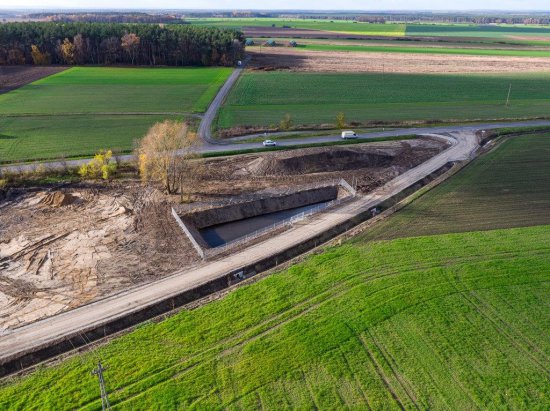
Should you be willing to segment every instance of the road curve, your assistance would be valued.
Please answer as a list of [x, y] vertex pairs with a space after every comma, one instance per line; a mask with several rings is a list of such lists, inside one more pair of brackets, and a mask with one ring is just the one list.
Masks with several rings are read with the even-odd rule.
[[103, 325], [116, 319], [122, 318], [143, 309], [224, 276], [231, 272], [292, 248], [333, 228], [370, 209], [434, 172], [449, 162], [470, 158], [478, 147], [478, 142], [474, 131], [470, 130], [447, 135], [443, 134], [437, 135], [451, 143], [449, 148], [416, 167], [402, 174], [366, 196], [357, 198], [331, 211], [318, 215], [315, 220], [315, 224], [302, 224], [229, 256], [210, 262], [205, 262], [196, 268], [177, 271], [170, 276], [152, 283], [145, 284], [92, 303], [36, 322], [11, 331], [0, 337], [0, 365], [47, 346]]

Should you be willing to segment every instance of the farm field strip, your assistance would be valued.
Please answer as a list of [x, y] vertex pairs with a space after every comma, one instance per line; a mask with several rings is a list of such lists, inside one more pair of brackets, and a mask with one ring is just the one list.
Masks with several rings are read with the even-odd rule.
[[134, 140], [144, 135], [153, 123], [167, 119], [182, 119], [182, 116], [162, 115], [135, 115], [119, 114], [117, 115], [92, 115], [0, 117], [0, 162], [27, 161], [89, 156], [99, 149], [111, 149], [116, 152], [128, 152], [132, 150]]
[[[110, 367], [106, 375], [112, 404], [137, 409], [147, 409], [156, 404], [166, 408], [179, 407], [215, 408], [224, 407], [248, 408], [260, 399], [266, 408], [325, 406], [332, 405], [381, 408], [415, 407], [426, 408], [450, 407], [517, 406], [541, 407], [547, 390], [544, 365], [549, 358], [548, 315], [528, 315], [535, 310], [549, 310], [539, 301], [550, 288], [548, 275], [550, 246], [549, 226], [424, 237], [364, 244], [349, 244], [331, 249], [283, 272], [238, 289], [221, 299], [192, 311], [184, 311], [160, 323], [146, 325], [91, 352], [79, 355], [23, 378], [5, 381], [0, 388], [0, 404], [26, 408], [35, 404], [63, 410], [68, 397], [74, 399], [70, 407], [92, 410], [98, 406], [96, 380], [85, 378], [98, 355]], [[514, 395], [500, 396], [500, 388], [510, 390]], [[34, 394], [27, 396], [14, 396], [22, 390]], [[48, 385], [50, 390], [36, 389]]]
[[399, 53], [432, 54], [470, 55], [487, 56], [501, 56], [524, 57], [550, 57], [550, 50], [531, 50], [476, 48], [464, 48], [436, 47], [388, 46], [366, 45], [347, 45], [325, 44], [300, 44], [298, 47], [305, 50], [326, 51], [372, 52]]
[[227, 28], [259, 27], [281, 27], [285, 26], [296, 29], [318, 30], [346, 34], [363, 34], [377, 36], [404, 36], [406, 27], [404, 24], [383, 24], [357, 23], [341, 21], [332, 22], [323, 20], [288, 19], [272, 18], [217, 18], [195, 19], [191, 18], [186, 20], [192, 24], [199, 25], [213, 26]]
[[550, 134], [540, 134], [507, 139], [494, 151], [480, 158], [459, 173], [413, 202], [386, 220], [377, 224], [359, 237], [360, 241], [422, 235], [528, 226], [542, 224], [550, 224], [550, 188], [549, 180], [550, 170]]
[[337, 21], [306, 19], [260, 18], [191, 18], [186, 20], [192, 24], [241, 29], [248, 27], [280, 28], [313, 30], [354, 35], [364, 35], [402, 37], [445, 37], [524, 40], [546, 38], [550, 42], [550, 28], [536, 25], [505, 25], [444, 24], [400, 23], [365, 23], [349, 21]]
[[13, 114], [50, 114], [112, 112], [128, 113], [137, 112], [203, 112], [231, 72], [231, 68], [162, 68], [158, 69], [86, 67], [76, 67], [40, 80], [8, 93], [0, 95], [0, 115]]
[[550, 41], [550, 28], [538, 26], [514, 25], [484, 25], [462, 24], [406, 24], [405, 36], [436, 37], [469, 37], [492, 38], [507, 38], [524, 37], [547, 37]]
[[[312, 38], [280, 37], [275, 37], [274, 40], [279, 43], [284, 42], [296, 41], [298, 45], [305, 44], [341, 45], [348, 46], [370, 46], [416, 48], [416, 47], [427, 48], [477, 49], [502, 50], [548, 50], [550, 45], [550, 41], [522, 40], [514, 40], [504, 41], [501, 39], [490, 39], [476, 38], [459, 40], [449, 39], [430, 40], [430, 39], [415, 40], [389, 39], [362, 39], [336, 38], [332, 39]], [[247, 47], [254, 47], [267, 42], [268, 38], [264, 36], [260, 37], [249, 37], [255, 44]]]
[[[222, 107], [218, 119], [218, 128], [226, 128], [239, 125], [266, 125], [277, 124], [287, 112], [291, 114], [295, 124], [311, 124], [334, 123], [336, 114], [341, 111], [345, 113], [348, 122], [432, 120], [463, 120], [544, 117], [550, 108], [550, 73], [488, 74], [424, 74], [376, 73], [246, 72], [239, 80]], [[511, 103], [507, 108], [505, 104], [509, 85], [512, 84]]]

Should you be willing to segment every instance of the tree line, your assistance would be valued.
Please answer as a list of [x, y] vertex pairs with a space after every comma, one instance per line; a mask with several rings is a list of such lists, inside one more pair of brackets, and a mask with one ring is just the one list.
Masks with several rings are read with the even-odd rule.
[[118, 23], [175, 23], [173, 24], [183, 23], [181, 16], [173, 14], [159, 13], [152, 14], [141, 12], [92, 12], [70, 13], [47, 13], [32, 13], [25, 16], [30, 19], [51, 22], [95, 22]]
[[27, 22], [0, 24], [0, 65], [15, 65], [32, 64], [37, 65], [64, 64], [68, 65], [99, 64], [161, 65], [174, 66], [201, 65], [206, 66], [216, 65], [231, 66], [244, 57], [243, 33], [236, 30], [184, 25], [96, 23]]

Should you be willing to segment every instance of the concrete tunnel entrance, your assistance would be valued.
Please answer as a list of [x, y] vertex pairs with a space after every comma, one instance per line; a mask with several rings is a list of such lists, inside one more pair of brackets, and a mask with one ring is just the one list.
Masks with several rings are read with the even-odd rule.
[[352, 198], [355, 194], [355, 190], [344, 180], [338, 180], [334, 182], [319, 184], [314, 187], [304, 187], [294, 192], [277, 195], [265, 196], [252, 200], [243, 201], [228, 205], [187, 212], [173, 209], [173, 214], [201, 257], [206, 258], [220, 253], [247, 243], [271, 232], [289, 227], [294, 223], [314, 214], [335, 206]]

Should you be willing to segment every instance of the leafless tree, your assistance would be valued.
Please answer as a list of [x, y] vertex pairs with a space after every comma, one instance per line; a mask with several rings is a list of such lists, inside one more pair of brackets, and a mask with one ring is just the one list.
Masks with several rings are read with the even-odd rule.
[[74, 50], [74, 60], [76, 64], [84, 64], [86, 60], [87, 50], [87, 43], [82, 34], [78, 34], [73, 38]]
[[121, 37], [121, 45], [124, 50], [130, 55], [131, 59], [132, 66], [134, 63], [136, 52], [140, 43], [140, 37], [133, 33], [128, 33]]

